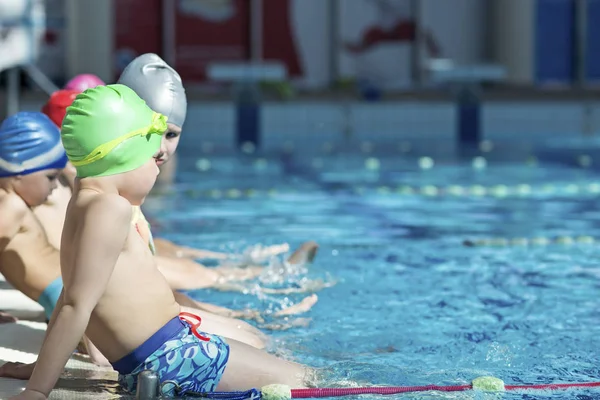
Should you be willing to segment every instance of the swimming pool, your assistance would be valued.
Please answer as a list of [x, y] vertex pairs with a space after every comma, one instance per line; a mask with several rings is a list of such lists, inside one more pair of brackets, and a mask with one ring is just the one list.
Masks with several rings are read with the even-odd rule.
[[[266, 273], [263, 284], [274, 286], [293, 285], [305, 276], [337, 281], [336, 285], [318, 292], [320, 302], [305, 316], [311, 320], [308, 327], [273, 333], [277, 346], [298, 361], [328, 369], [338, 378], [390, 385], [463, 384], [480, 375], [493, 375], [511, 383], [585, 382], [599, 379], [600, 318], [599, 279], [600, 246], [575, 238], [583, 235], [600, 239], [600, 212], [597, 206], [600, 179], [594, 171], [569, 166], [493, 162], [485, 168], [474, 168], [470, 162], [449, 162], [423, 170], [416, 159], [382, 158], [362, 155], [324, 156], [297, 159], [224, 156], [210, 156], [200, 161], [183, 147], [179, 182], [173, 192], [155, 195], [147, 201], [146, 211], [157, 224], [157, 234], [184, 244], [217, 250], [240, 251], [250, 245], [289, 242], [293, 247], [306, 240], [316, 240], [321, 246], [316, 262], [306, 270], [294, 271], [285, 285]], [[193, 293], [196, 297], [234, 308], [249, 306], [272, 311], [299, 299], [301, 295], [287, 297], [202, 291]], [[551, 245], [463, 246], [464, 239], [538, 237], [573, 237], [574, 241]], [[504, 394], [501, 398], [600, 398], [600, 391], [579, 390], [567, 392], [531, 392], [527, 394]], [[473, 398], [473, 393], [425, 393], [401, 398]], [[280, 267], [275, 261], [272, 270]]]

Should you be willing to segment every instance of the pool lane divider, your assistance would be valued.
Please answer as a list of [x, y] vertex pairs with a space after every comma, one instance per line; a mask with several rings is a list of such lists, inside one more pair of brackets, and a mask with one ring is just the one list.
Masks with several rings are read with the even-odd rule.
[[469, 384], [457, 385], [446, 385], [401, 386], [389, 387], [381, 386], [342, 388], [312, 388], [294, 389], [284, 384], [274, 384], [263, 386], [260, 390], [255, 388], [247, 391], [227, 392], [196, 392], [189, 388], [183, 388], [173, 381], [166, 381], [160, 384], [156, 373], [149, 370], [141, 372], [138, 378], [138, 389], [137, 398], [152, 399], [158, 399], [158, 394], [167, 391], [172, 391], [178, 396], [194, 397], [219, 400], [244, 400], [248, 399], [257, 400], [261, 399], [268, 400], [286, 400], [306, 398], [323, 398], [352, 396], [369, 394], [376, 395], [391, 395], [404, 393], [432, 391], [447, 392], [458, 392], [472, 390], [486, 392], [523, 391], [544, 390], [548, 391], [572, 389], [587, 389], [600, 387], [600, 382], [560, 383], [534, 384], [506, 385], [504, 381], [498, 378], [490, 376], [484, 376], [476, 378]]
[[[491, 186], [475, 185], [450, 185], [446, 186], [438, 185], [413, 186], [409, 185], [369, 187], [359, 187], [333, 189], [333, 192], [349, 192], [361, 195], [375, 192], [384, 195], [439, 197], [483, 197], [494, 198], [517, 197], [526, 198], [542, 196], [562, 196], [595, 195], [600, 194], [600, 182], [590, 182], [588, 183], [575, 183], [560, 185], [553, 184], [537, 185], [524, 184], [512, 185], [495, 185]], [[188, 190], [184, 192], [189, 198], [228, 198], [232, 199], [291, 194], [301, 192], [301, 190], [288, 189], [280, 190], [273, 188], [264, 189], [240, 188], [229, 188], [227, 189], [195, 190]]]
[[493, 238], [467, 239], [463, 241], [463, 245], [467, 247], [524, 247], [529, 246], [536, 247], [540, 247], [552, 245], [558, 245], [567, 246], [580, 244], [589, 245], [596, 245], [600, 244], [600, 238], [596, 238], [589, 236], [582, 235], [580, 236], [534, 237], [499, 237]]

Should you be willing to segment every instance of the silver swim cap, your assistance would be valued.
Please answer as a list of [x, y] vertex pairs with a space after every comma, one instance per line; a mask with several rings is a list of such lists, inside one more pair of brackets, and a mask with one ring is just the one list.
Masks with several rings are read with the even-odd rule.
[[134, 90], [148, 105], [153, 110], [168, 117], [168, 122], [180, 127], [182, 127], [186, 117], [187, 105], [187, 100], [181, 79], [178, 73], [156, 54], [151, 53], [147, 53], [139, 56], [129, 63], [122, 73], [117, 83], [125, 85]]

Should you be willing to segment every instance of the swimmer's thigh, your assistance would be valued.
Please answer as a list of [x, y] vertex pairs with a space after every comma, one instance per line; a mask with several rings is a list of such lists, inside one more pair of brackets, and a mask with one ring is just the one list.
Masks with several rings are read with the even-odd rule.
[[299, 364], [286, 361], [269, 354], [262, 350], [257, 349], [234, 340], [227, 340], [229, 347], [229, 358], [223, 375], [217, 387], [217, 391], [229, 391], [248, 390], [252, 388], [260, 389], [263, 386], [270, 384], [286, 384], [293, 388], [302, 388], [306, 387], [305, 381], [309, 371], [308, 367]]

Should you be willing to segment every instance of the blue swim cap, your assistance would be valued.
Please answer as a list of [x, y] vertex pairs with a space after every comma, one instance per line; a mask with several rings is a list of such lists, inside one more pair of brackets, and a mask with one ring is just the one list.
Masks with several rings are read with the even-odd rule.
[[60, 138], [60, 130], [45, 114], [38, 112], [20, 112], [5, 119], [0, 126], [0, 177], [6, 177], [31, 174], [38, 171], [50, 169], [61, 169], [65, 167], [68, 160]]

